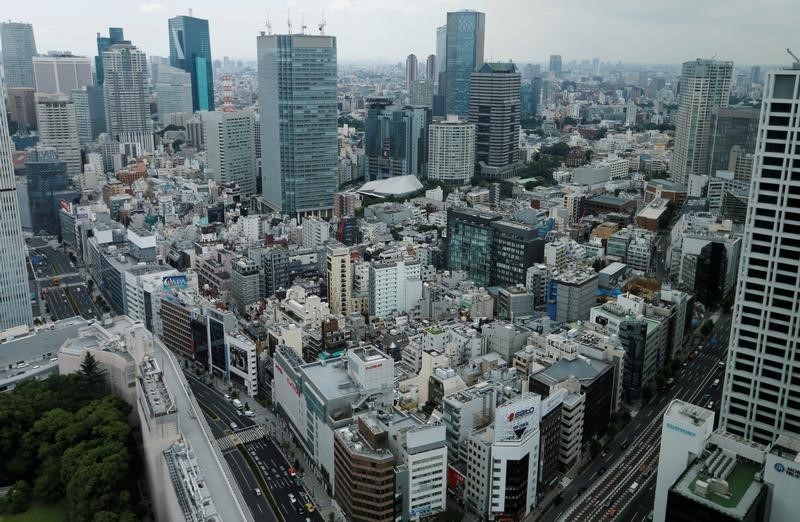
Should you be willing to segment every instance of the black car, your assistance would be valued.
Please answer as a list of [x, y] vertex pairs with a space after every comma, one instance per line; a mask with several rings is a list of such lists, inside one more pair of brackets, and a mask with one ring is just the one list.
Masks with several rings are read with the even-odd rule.
[[620, 445], [621, 450], [623, 450], [627, 449], [629, 445], [629, 441], [628, 440], [624, 440]]
[[602, 475], [606, 470], [606, 467], [604, 466], [600, 468], [597, 473], [598, 475]]
[[703, 395], [704, 396], [700, 399], [700, 403], [698, 403], [702, 406], [705, 406], [710, 400], [711, 396], [707, 393]]

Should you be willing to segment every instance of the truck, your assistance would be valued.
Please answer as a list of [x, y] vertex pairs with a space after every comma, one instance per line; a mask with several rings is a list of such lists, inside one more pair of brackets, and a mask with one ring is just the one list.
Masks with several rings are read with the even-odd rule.
[[240, 410], [244, 407], [243, 406], [242, 402], [238, 399], [234, 399], [233, 398], [232, 403], [238, 410]]

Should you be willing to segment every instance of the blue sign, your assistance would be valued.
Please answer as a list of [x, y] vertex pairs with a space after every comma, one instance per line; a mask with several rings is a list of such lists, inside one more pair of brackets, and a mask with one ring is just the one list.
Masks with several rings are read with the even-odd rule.
[[666, 425], [668, 428], [674, 431], [687, 435], [691, 437], [695, 437], [696, 435], [697, 434], [687, 429], [677, 425], [667, 422]]
[[162, 286], [164, 290], [180, 289], [184, 289], [188, 287], [187, 276], [185, 275], [175, 275], [171, 276], [166, 276], [162, 278]]
[[777, 472], [782, 473], [785, 471], [785, 467], [783, 464], [778, 462], [779, 463], [775, 463], [774, 467]]

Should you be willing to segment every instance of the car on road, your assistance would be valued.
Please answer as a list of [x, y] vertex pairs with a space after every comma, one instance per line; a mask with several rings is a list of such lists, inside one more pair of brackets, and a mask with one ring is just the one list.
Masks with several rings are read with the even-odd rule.
[[230, 422], [230, 427], [232, 430], [236, 430], [238, 427], [238, 425], [234, 422]]
[[315, 508], [313, 504], [309, 502], [305, 504], [306, 510], [310, 513], [314, 512], [315, 510]]
[[289, 499], [292, 504], [295, 504], [297, 501], [295, 497], [292, 493], [289, 493], [288, 495]]
[[256, 496], [261, 496], [262, 494], [260, 488], [256, 488], [255, 487], [254, 492]]
[[228, 394], [224, 394], [224, 399], [228, 401], [230, 401], [231, 400], [231, 396]]
[[606, 470], [606, 467], [604, 466], [600, 468], [597, 473], [598, 475], [598, 476], [603, 474]]
[[587, 487], [585, 485], [578, 490], [578, 496], [582, 495], [587, 489]]
[[244, 410], [244, 415], [248, 417], [254, 417], [255, 415], [255, 413], [254, 412], [250, 410], [246, 410], [245, 412]]
[[295, 477], [296, 476], [296, 472], [294, 468], [292, 467], [288, 467], [287, 471], [288, 473], [291, 477]]
[[720, 360], [718, 363], [718, 366], [724, 368], [725, 366], [725, 361]]
[[620, 445], [621, 450], [623, 450], [627, 449], [629, 445], [629, 442], [626, 438]]
[[707, 393], [703, 395], [700, 401], [700, 404], [703, 405], [709, 402], [711, 397], [710, 398], [710, 394]]
[[709, 401], [707, 405], [706, 404], [706, 409], [713, 410], [714, 406], [714, 401]]
[[604, 501], [603, 505], [604, 507], [609, 508], [613, 505], [614, 501], [613, 497], [610, 496]]
[[628, 491], [632, 493], [636, 491], [638, 489], [639, 485], [637, 482], [634, 482], [629, 486]]
[[719, 386], [720, 382], [720, 380], [719, 379], [715, 379], [712, 384], [712, 388], [713, 387], [715, 388]]

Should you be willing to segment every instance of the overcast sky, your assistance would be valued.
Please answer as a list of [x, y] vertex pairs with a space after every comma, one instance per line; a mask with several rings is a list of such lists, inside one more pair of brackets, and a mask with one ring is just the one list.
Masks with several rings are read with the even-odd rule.
[[636, 0], [477, 0], [469, 3], [456, 0], [227, 0], [3, 0], [2, 18], [33, 23], [38, 52], [65, 50], [92, 56], [96, 53], [95, 35], [99, 30], [105, 34], [108, 26], [123, 26], [126, 37], [148, 54], [168, 56], [167, 18], [186, 13], [191, 6], [195, 16], [210, 20], [212, 56], [255, 59], [257, 31], [264, 30], [268, 14], [275, 33], [286, 33], [287, 8], [291, 10], [294, 32], [299, 32], [303, 15], [309, 32], [315, 32], [324, 10], [328, 34], [338, 36], [339, 60], [344, 62], [368, 60], [397, 63], [413, 52], [422, 58], [435, 52], [435, 27], [445, 24], [447, 11], [469, 8], [487, 13], [485, 59], [545, 62], [549, 54], [562, 54], [564, 61], [597, 57], [604, 61], [678, 63], [698, 57], [716, 57], [744, 64], [787, 63], [786, 46], [800, 54], [800, 38], [796, 37], [800, 21], [799, 0], [684, 0], [648, 1]]

